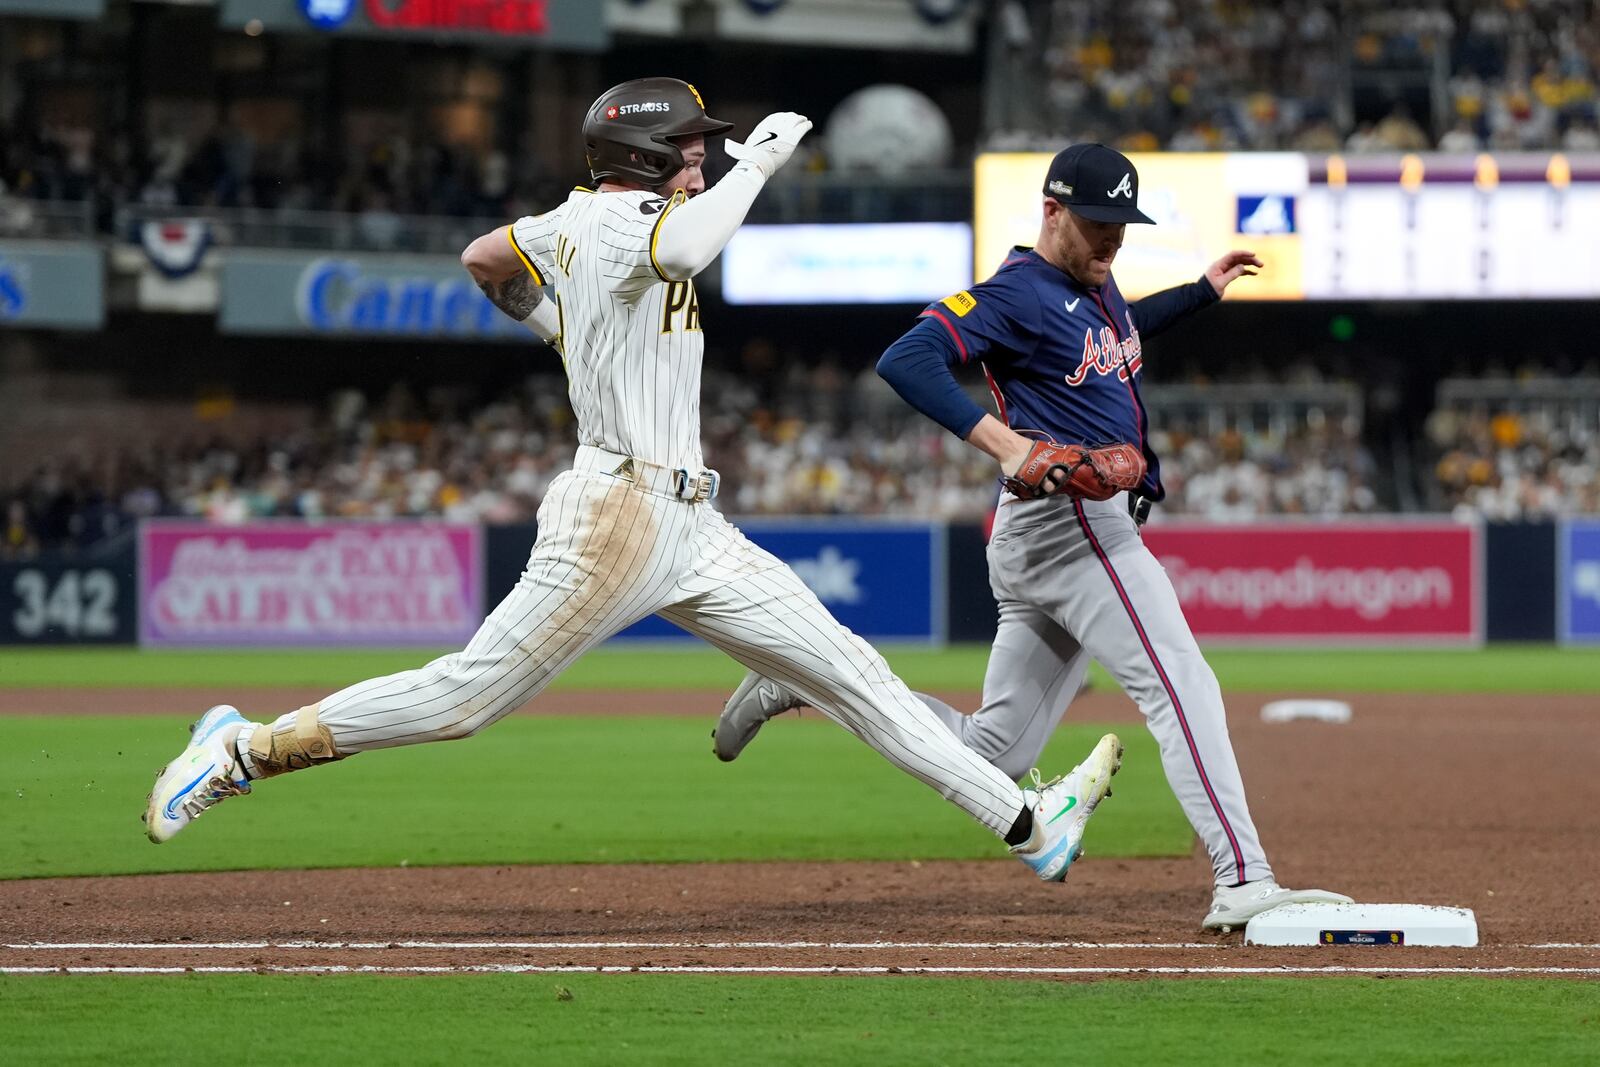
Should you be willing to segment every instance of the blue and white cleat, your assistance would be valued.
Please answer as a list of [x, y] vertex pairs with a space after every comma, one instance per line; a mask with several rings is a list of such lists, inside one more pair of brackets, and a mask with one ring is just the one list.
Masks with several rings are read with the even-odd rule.
[[1064, 881], [1071, 865], [1082, 853], [1081, 843], [1088, 821], [1098, 806], [1111, 792], [1111, 779], [1120, 768], [1124, 747], [1114, 733], [1103, 736], [1086, 759], [1065, 776], [1048, 783], [1040, 783], [1037, 771], [1033, 772], [1035, 788], [1023, 790], [1026, 801], [1033, 806], [1034, 828], [1029, 841], [1010, 850], [1044, 881]]
[[185, 750], [159, 772], [142, 817], [150, 841], [160, 844], [172, 838], [195, 818], [227, 797], [249, 793], [252, 788], [241, 767], [233, 745], [239, 729], [248, 723], [238, 710], [231, 705], [217, 705], [208, 710], [190, 729], [191, 739]]

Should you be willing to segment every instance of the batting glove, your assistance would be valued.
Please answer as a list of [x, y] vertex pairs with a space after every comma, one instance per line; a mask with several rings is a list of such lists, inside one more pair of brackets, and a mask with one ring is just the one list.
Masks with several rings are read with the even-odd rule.
[[802, 137], [813, 127], [811, 121], [800, 114], [784, 112], [770, 115], [759, 123], [745, 142], [725, 141], [725, 147], [729, 155], [738, 160], [752, 162], [768, 179], [789, 160]]

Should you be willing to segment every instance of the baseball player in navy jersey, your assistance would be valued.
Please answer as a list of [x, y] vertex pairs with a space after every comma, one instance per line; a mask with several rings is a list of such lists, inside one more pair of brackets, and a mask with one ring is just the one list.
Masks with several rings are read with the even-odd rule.
[[[1213, 861], [1215, 889], [1205, 928], [1234, 928], [1271, 907], [1293, 902], [1349, 902], [1347, 897], [1319, 890], [1292, 891], [1277, 884], [1251, 818], [1227, 728], [1219, 685], [1195, 642], [1166, 573], [1142, 542], [1138, 526], [1164, 492], [1139, 389], [1144, 343], [1183, 317], [1218, 300], [1229, 284], [1262, 264], [1251, 252], [1228, 252], [1197, 281], [1127, 303], [1110, 273], [1127, 224], [1153, 222], [1137, 208], [1138, 174], [1128, 158], [1101, 144], [1077, 144], [1054, 156], [1043, 189], [1043, 222], [1036, 246], [1015, 248], [991, 279], [928, 307], [918, 324], [883, 353], [878, 371], [909, 403], [997, 461], [1005, 479], [988, 554], [991, 585], [999, 605], [998, 630], [985, 676], [982, 706], [970, 716], [919, 693], [952, 733], [1012, 778], [1030, 769], [1082, 683], [1090, 658], [1101, 663], [1138, 705], [1159, 745], [1166, 777]], [[721, 759], [734, 759], [770, 716], [805, 702], [788, 688], [749, 674], [719, 717], [714, 746]], [[999, 416], [987, 414], [961, 391], [952, 370], [979, 365], [992, 388]]]
[[787, 161], [811, 123], [792, 112], [767, 116], [745, 142], [725, 145], [739, 163], [709, 191], [701, 173], [706, 139], [731, 127], [707, 115], [699, 92], [681, 80], [651, 77], [618, 85], [594, 101], [583, 129], [595, 189], [581, 188], [553, 210], [498, 228], [469, 245], [462, 262], [495, 304], [560, 349], [580, 440], [573, 468], [554, 479], [539, 509], [537, 539], [518, 585], [487, 618], [466, 648], [414, 670], [359, 683], [270, 722], [248, 722], [231, 705], [212, 708], [194, 726], [189, 747], [160, 773], [144, 814], [149, 838], [164, 842], [223, 799], [252, 792], [256, 782], [372, 750], [470, 736], [524, 704], [585, 651], [646, 615], [660, 613], [821, 710], [1001, 837], [1041, 879], [1060, 881], [1081, 851], [1082, 834], [1120, 764], [1121, 744], [1108, 733], [1081, 764], [1063, 778], [1024, 789], [960, 740], [892, 674], [878, 652], [838, 623], [788, 566], [752, 543], [711, 505], [720, 481], [700, 453], [699, 404], [703, 333], [693, 278], [718, 255], [769, 178]]

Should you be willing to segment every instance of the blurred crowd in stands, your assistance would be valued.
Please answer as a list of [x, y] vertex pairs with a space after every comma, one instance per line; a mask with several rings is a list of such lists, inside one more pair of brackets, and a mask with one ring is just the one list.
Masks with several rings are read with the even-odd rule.
[[[1598, 149], [1596, 73], [1600, 68], [1600, 6], [1588, 0], [1346, 0], [1287, 0], [1281, 3], [1240, 3], [1233, 0], [1057, 0], [1041, 7], [1010, 6], [1015, 51], [1039, 59], [1048, 107], [1033, 108], [1039, 127], [1018, 116], [992, 140], [997, 147], [1033, 142], [1044, 132], [1071, 130], [1075, 139], [1105, 139], [1127, 150], [1299, 150], [1317, 152], [1477, 151], [1562, 148], [1571, 151]], [[1368, 87], [1381, 98], [1376, 110], [1365, 93]]]
[[1591, 420], [1562, 418], [1555, 407], [1530, 412], [1438, 409], [1428, 418], [1427, 435], [1438, 456], [1434, 469], [1438, 508], [1463, 516], [1480, 515], [1496, 521], [1579, 514], [1600, 514], [1600, 427]]
[[169, 130], [144, 140], [121, 131], [102, 137], [85, 128], [0, 129], [0, 194], [40, 200], [93, 201], [101, 209], [103, 229], [114, 206], [257, 208], [278, 211], [332, 211], [363, 215], [375, 234], [402, 215], [433, 215], [506, 219], [561, 199], [570, 187], [564, 178], [538, 171], [536, 160], [525, 160], [516, 171], [504, 151], [481, 152], [433, 143], [416, 144], [396, 135], [330, 157], [295, 142], [261, 147], [240, 126], [216, 128], [197, 142]]
[[[0, 492], [7, 512], [0, 554], [16, 558], [48, 548], [86, 549], [149, 516], [187, 516], [225, 523], [275, 516], [370, 518], [429, 516], [494, 523], [531, 521], [551, 479], [570, 464], [576, 433], [561, 378], [531, 377], [517, 395], [468, 409], [439, 397], [420, 398], [401, 386], [374, 400], [352, 391], [335, 395], [305, 429], [265, 441], [157, 440], [96, 455], [58, 455]], [[870, 370], [854, 378], [826, 363], [759, 386], [748, 377], [708, 373], [703, 404], [706, 457], [724, 476], [720, 508], [731, 514], [857, 514], [982, 521], [998, 499], [994, 462], [906, 407]], [[1311, 420], [1284, 433], [1234, 425], [1212, 435], [1180, 424], [1167, 427], [1152, 443], [1162, 452], [1169, 498], [1159, 511], [1225, 521], [1277, 514], [1334, 514], [1375, 508], [1371, 461], [1348, 422]]]
[[[177, 438], [91, 455], [58, 455], [0, 491], [5, 508], [0, 558], [27, 557], [45, 548], [86, 550], [149, 516], [183, 516], [228, 523], [278, 516], [333, 518], [441, 517], [468, 522], [531, 522], [551, 480], [570, 465], [576, 434], [562, 379], [541, 374], [492, 404], [472, 405], [450, 392], [420, 396], [400, 385], [377, 399], [352, 391], [335, 394], [301, 430], [258, 441]], [[993, 462], [906, 407], [871, 370], [852, 376], [826, 361], [770, 379], [708, 371], [702, 403], [706, 461], [724, 474], [719, 507], [730, 515], [791, 514], [888, 515], [954, 521], [984, 521], [999, 491]], [[1280, 516], [1335, 516], [1396, 509], [1397, 503], [1361, 434], [1360, 416], [1313, 409], [1296, 418], [1192, 418], [1182, 404], [1167, 410], [1153, 388], [1151, 443], [1161, 457], [1167, 496], [1151, 521], [1180, 517], [1225, 522]], [[1422, 508], [1500, 520], [1600, 513], [1600, 406], [1578, 415], [1572, 408], [1483, 404], [1435, 409], [1425, 424]]]
[[[1289, 0], [1279, 3], [1210, 0], [1062, 0], [1032, 5], [1013, 0], [996, 25], [1016, 54], [1003, 66], [1039, 72], [1012, 85], [1018, 99], [1002, 129], [989, 131], [988, 144], [1002, 148], [1070, 138], [1112, 141], [1126, 150], [1291, 149], [1320, 152], [1600, 149], [1596, 89], [1600, 58], [1600, 5], [1588, 0], [1347, 0]], [[20, 111], [12, 128], [0, 128], [0, 197], [95, 202], [105, 226], [117, 204], [351, 212], [365, 216], [377, 238], [405, 215], [512, 217], [564, 196], [570, 174], [542, 172], [537, 158], [512, 158], [506, 149], [453, 146], [390, 133], [323, 149], [290, 136], [267, 144], [233, 121], [193, 137], [159, 121], [146, 130], [29, 124]], [[827, 166], [817, 137], [810, 168]], [[1379, 104], [1359, 93], [1370, 82]]]

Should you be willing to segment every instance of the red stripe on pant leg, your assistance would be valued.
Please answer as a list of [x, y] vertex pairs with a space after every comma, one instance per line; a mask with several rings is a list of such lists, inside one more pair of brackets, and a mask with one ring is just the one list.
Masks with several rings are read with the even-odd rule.
[[1210, 784], [1180, 701], [1111, 562], [1095, 537], [1079, 500], [1074, 499], [1073, 507], [1080, 526], [1109, 577], [1152, 663], [1175, 710], [1193, 760], [1209, 800], [1227, 835], [1235, 857], [1239, 882], [1246, 881], [1245, 863], [1235, 835]]

